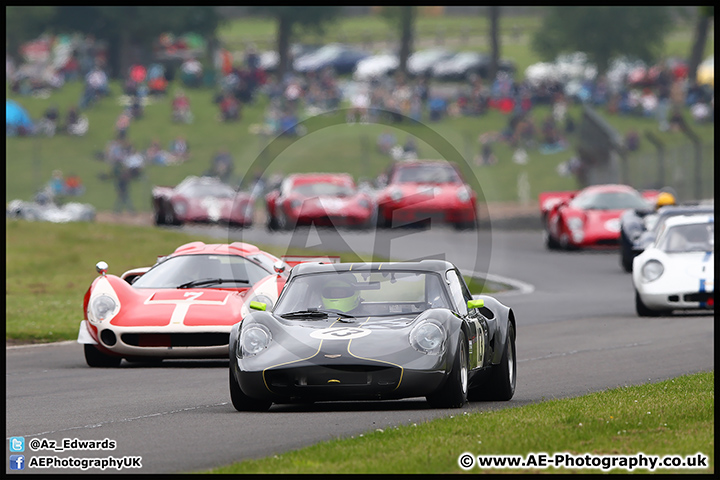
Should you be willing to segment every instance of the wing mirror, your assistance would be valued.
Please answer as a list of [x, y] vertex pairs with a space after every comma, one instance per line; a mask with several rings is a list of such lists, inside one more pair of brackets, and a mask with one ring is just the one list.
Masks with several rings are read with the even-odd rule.
[[482, 299], [472, 299], [474, 300], [469, 300], [467, 303], [467, 307], [468, 309], [479, 308], [483, 308], [484, 306], [484, 300]]
[[256, 301], [251, 301], [249, 305], [250, 309], [252, 309], [262, 311], [266, 311], [267, 306], [265, 303]]
[[108, 265], [105, 261], [101, 261], [96, 264], [96, 271], [103, 276], [106, 275], [108, 269]]
[[285, 263], [281, 261], [276, 261], [273, 266], [274, 270], [277, 274], [281, 274], [285, 271], [286, 267]]

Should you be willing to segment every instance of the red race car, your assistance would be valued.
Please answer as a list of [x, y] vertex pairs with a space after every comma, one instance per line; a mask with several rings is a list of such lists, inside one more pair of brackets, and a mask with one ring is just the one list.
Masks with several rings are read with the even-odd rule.
[[159, 258], [157, 263], [151, 267], [131, 269], [120, 276], [107, 274], [108, 265], [100, 261], [96, 267], [100, 275], [94, 280], [84, 296], [83, 307], [84, 319], [81, 323], [77, 342], [83, 344], [87, 364], [92, 367], [117, 367], [123, 358], [132, 361], [159, 361], [165, 358], [227, 358], [230, 329], [247, 315], [251, 301], [262, 302], [272, 307], [285, 283], [290, 268], [287, 263], [253, 245], [240, 242], [228, 244], [206, 244], [202, 242], [194, 242], [179, 247], [170, 255]]
[[459, 169], [454, 163], [443, 161], [410, 161], [396, 162], [378, 181], [382, 188], [378, 193], [376, 199], [378, 206], [378, 226], [385, 228], [411, 224], [416, 222], [425, 223], [429, 221], [450, 224], [459, 229], [472, 229], [477, 227], [477, 195], [463, 179]]
[[217, 177], [205, 177], [189, 176], [175, 187], [154, 186], [152, 190], [152, 199], [155, 225], [181, 225], [185, 223], [219, 223], [242, 227], [249, 226], [253, 223], [254, 207], [254, 200], [249, 192], [241, 192], [222, 182]]
[[270, 230], [287, 230], [299, 225], [341, 226], [346, 227], [369, 228], [374, 226], [376, 209], [372, 196], [358, 189], [351, 175], [343, 173], [306, 173], [290, 175], [284, 179], [279, 188], [266, 195], [267, 215], [267, 225]]
[[548, 249], [567, 249], [597, 247], [615, 247], [619, 245], [620, 235], [620, 217], [627, 209], [652, 209], [654, 200], [660, 192], [653, 190], [646, 190], [641, 193], [629, 186], [617, 184], [588, 186], [579, 191], [546, 192], [539, 195], [539, 201], [544, 228], [545, 244]]

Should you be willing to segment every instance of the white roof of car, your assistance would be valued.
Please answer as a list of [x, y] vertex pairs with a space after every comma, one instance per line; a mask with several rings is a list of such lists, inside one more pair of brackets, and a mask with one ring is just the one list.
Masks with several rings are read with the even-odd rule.
[[665, 223], [665, 227], [668, 228], [680, 225], [697, 224], [714, 223], [714, 214], [690, 214], [688, 215], [679, 215], [668, 218]]

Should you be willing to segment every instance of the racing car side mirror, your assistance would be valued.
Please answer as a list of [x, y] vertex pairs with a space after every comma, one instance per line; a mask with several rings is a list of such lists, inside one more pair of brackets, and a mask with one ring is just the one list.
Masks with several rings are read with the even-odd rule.
[[467, 303], [467, 307], [468, 309], [479, 308], [483, 308], [484, 306], [484, 300], [482, 299], [472, 299], [474, 300], [469, 300]]
[[267, 305], [264, 303], [256, 301], [251, 301], [249, 305], [250, 308], [256, 310], [262, 311], [266, 311]]
[[108, 269], [108, 265], [105, 261], [101, 261], [96, 264], [96, 271], [103, 276], [106, 275]]

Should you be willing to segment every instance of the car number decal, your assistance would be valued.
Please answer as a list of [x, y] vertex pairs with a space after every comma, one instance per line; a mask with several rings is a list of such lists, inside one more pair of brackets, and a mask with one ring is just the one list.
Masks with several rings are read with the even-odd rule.
[[[190, 306], [199, 304], [210, 305], [222, 305], [226, 304], [229, 294], [222, 292], [182, 292], [182, 296], [178, 297], [181, 292], [173, 291], [171, 295], [154, 295], [149, 299], [145, 301], [145, 304], [174, 304], [175, 307], [171, 316], [170, 323], [172, 325], [182, 324], [186, 316]], [[198, 300], [201, 296], [210, 297]]]
[[328, 328], [316, 331], [310, 334], [311, 337], [322, 340], [350, 340], [366, 336], [370, 334], [372, 330], [350, 327], [343, 327], [341, 328]]

